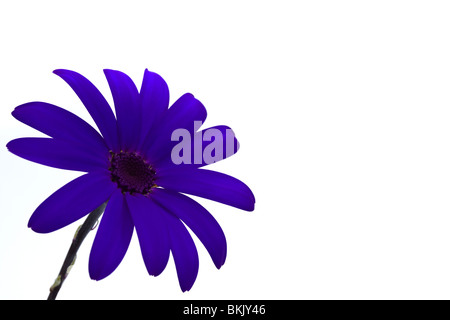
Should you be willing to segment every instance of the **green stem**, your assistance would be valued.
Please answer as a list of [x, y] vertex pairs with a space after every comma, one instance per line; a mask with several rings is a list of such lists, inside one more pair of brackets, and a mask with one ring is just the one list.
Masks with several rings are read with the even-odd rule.
[[71, 269], [75, 262], [76, 258], [76, 254], [86, 236], [94, 227], [100, 217], [103, 213], [106, 207], [107, 201], [90, 213], [84, 222], [77, 230], [75, 234], [71, 245], [64, 261], [61, 269], [54, 283], [50, 289], [50, 293], [47, 300], [55, 300], [58, 293], [64, 281], [68, 275]]

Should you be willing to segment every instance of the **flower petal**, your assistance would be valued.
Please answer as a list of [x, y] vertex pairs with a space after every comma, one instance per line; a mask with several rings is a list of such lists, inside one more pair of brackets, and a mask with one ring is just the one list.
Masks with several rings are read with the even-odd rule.
[[18, 156], [30, 161], [57, 168], [87, 172], [107, 168], [108, 162], [108, 156], [106, 148], [103, 154], [99, 152], [93, 152], [81, 145], [66, 141], [56, 139], [32, 137], [33, 138], [20, 138], [10, 141], [7, 145], [9, 151]]
[[89, 263], [89, 272], [91, 279], [100, 280], [111, 274], [118, 266], [125, 255], [132, 237], [134, 225], [125, 200], [125, 197], [119, 189], [116, 189], [112, 195], [108, 203], [102, 218], [96, 235], [93, 244], [90, 254]]
[[114, 151], [119, 151], [119, 144], [116, 120], [113, 112], [105, 98], [100, 92], [88, 79], [76, 72], [62, 69], [58, 69], [53, 72], [68, 83], [80, 99], [92, 117], [105, 140], [108, 147]]
[[111, 90], [116, 111], [117, 123], [122, 150], [135, 150], [140, 135], [141, 113], [139, 103], [139, 93], [134, 83], [129, 76], [119, 71], [106, 69], [105, 68], [104, 72]]
[[164, 216], [169, 230], [170, 247], [173, 255], [177, 272], [180, 287], [183, 292], [190, 290], [196, 279], [198, 273], [199, 263], [198, 254], [193, 240], [188, 231], [181, 221], [178, 218], [167, 212]]
[[[180, 138], [173, 138], [180, 140], [170, 141], [171, 147], [171, 151], [165, 158], [153, 164], [159, 168], [163, 168], [167, 166], [172, 166], [176, 165], [197, 168], [223, 160], [232, 156], [239, 150], [239, 143], [235, 136], [234, 131], [226, 125], [219, 125], [196, 132], [189, 132], [190, 136], [190, 143], [186, 143]], [[179, 157], [183, 161], [181, 164], [179, 159], [175, 159], [171, 158], [180, 156], [174, 152], [172, 155], [172, 150], [179, 144], [181, 144], [183, 150], [187, 145], [190, 149], [189, 152], [190, 157]]]
[[41, 203], [30, 218], [28, 225], [33, 231], [40, 233], [46, 233], [54, 231], [66, 226], [88, 214], [98, 207], [109, 198], [115, 187], [111, 181], [107, 171], [99, 171], [85, 174], [73, 180], [62, 187], [48, 197], [45, 201]]
[[207, 115], [206, 110], [202, 103], [191, 94], [187, 93], [178, 99], [164, 114], [160, 122], [151, 129], [143, 145], [143, 149], [147, 158], [152, 163], [156, 163], [163, 158], [170, 154], [172, 148], [171, 141], [171, 136], [174, 130], [181, 129], [193, 130], [195, 120], [201, 123], [205, 120]]
[[249, 187], [239, 180], [228, 175], [218, 172], [208, 170], [185, 167], [173, 167], [166, 170], [157, 171], [157, 178], [156, 183], [161, 186], [167, 189], [190, 194], [212, 200], [248, 211], [254, 211], [255, 198]]
[[164, 217], [165, 211], [151, 199], [139, 194], [135, 195], [127, 195], [126, 199], [136, 230], [141, 249], [141, 251], [147, 270], [150, 275], [157, 276], [165, 269], [170, 255], [170, 246], [167, 225]]
[[12, 114], [16, 119], [54, 138], [80, 143], [84, 145], [93, 151], [100, 150], [108, 152], [106, 144], [101, 135], [95, 129], [82, 119], [67, 110], [51, 104], [43, 102], [30, 102], [16, 107]]
[[152, 198], [168, 211], [176, 216], [184, 222], [196, 235], [203, 244], [209, 253], [216, 267], [219, 269], [225, 262], [227, 251], [227, 245], [225, 235], [220, 226], [213, 216], [202, 206], [192, 199], [184, 195], [177, 192], [171, 191], [165, 189], [157, 188], [152, 193]]
[[142, 138], [146, 137], [151, 128], [159, 122], [164, 113], [168, 109], [169, 103], [169, 88], [163, 78], [157, 74], [146, 69], [144, 75], [140, 93], [140, 102], [142, 115], [141, 132], [141, 136]]

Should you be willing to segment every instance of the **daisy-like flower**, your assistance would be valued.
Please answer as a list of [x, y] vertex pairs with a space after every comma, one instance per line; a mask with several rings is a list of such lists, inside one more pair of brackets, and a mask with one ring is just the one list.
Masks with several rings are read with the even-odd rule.
[[[227, 249], [225, 236], [217, 221], [205, 208], [185, 194], [202, 197], [248, 211], [254, 210], [255, 198], [250, 189], [242, 182], [228, 175], [202, 168], [207, 164], [204, 160], [175, 164], [171, 158], [171, 152], [177, 142], [171, 139], [173, 131], [184, 128], [195, 137], [204, 133], [195, 128], [194, 123], [206, 120], [206, 109], [191, 93], [184, 94], [169, 108], [169, 91], [166, 82], [157, 74], [146, 70], [140, 91], [126, 74], [113, 70], [104, 70], [114, 101], [115, 115], [102, 94], [91, 82], [77, 72], [62, 69], [53, 71], [73, 89], [92, 117], [99, 131], [71, 112], [54, 105], [42, 102], [32, 102], [16, 107], [12, 114], [18, 120], [46, 134], [49, 138], [33, 137], [21, 138], [10, 141], [6, 147], [14, 154], [28, 160], [56, 168], [87, 172], [62, 187], [40, 204], [30, 218], [28, 225], [34, 232], [45, 233], [52, 232], [68, 225], [107, 203], [94, 240], [89, 259], [89, 272], [92, 279], [99, 280], [109, 276], [118, 266], [126, 253], [135, 228], [145, 265], [150, 275], [157, 276], [165, 269], [171, 252], [174, 260], [181, 290], [190, 290], [197, 276], [199, 263], [197, 251], [193, 240], [186, 226], [197, 236], [209, 253], [216, 267], [220, 268], [225, 262]], [[225, 134], [229, 128], [225, 126], [212, 127], [222, 134], [223, 141], [231, 138]], [[239, 146], [233, 135], [233, 150], [223, 153], [224, 158], [235, 153]], [[205, 150], [213, 141], [203, 141], [201, 148]]]

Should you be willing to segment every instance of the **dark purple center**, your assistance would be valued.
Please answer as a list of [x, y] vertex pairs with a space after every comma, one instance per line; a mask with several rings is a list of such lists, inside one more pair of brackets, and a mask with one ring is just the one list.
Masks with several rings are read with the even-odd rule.
[[124, 152], [122, 151], [117, 153], [111, 152], [110, 159], [110, 165], [109, 170], [111, 174], [112, 181], [117, 183], [118, 187], [125, 193], [127, 192], [131, 194], [136, 193], [140, 193], [145, 195], [149, 193], [151, 189], [155, 186], [154, 182], [155, 178], [155, 171], [152, 167], [143, 157], [136, 153], [132, 152]]

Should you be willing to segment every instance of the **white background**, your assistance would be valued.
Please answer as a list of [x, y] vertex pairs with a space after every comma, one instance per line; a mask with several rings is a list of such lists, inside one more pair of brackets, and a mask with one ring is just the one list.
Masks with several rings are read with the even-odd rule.
[[221, 270], [216, 270], [205, 249], [199, 243], [200, 271], [194, 287], [187, 294], [180, 291], [172, 258], [163, 274], [156, 278], [148, 276], [140, 254], [136, 234], [120, 267], [110, 276], [99, 283], [88, 278], [88, 258], [95, 231], [86, 238], [75, 265], [57, 298], [63, 299], [450, 299], [450, 3], [443, 1], [190, 1], [2, 1], [0, 7], [0, 299], [45, 299], [80, 221], [51, 234], [37, 234], [26, 227], [32, 212], [51, 193], [81, 173], [55, 169], [28, 162], [10, 154], [4, 145], [13, 138], [42, 135], [11, 118], [13, 107], [29, 101], [44, 101], [64, 107], [92, 123], [86, 110], [66, 83], [51, 72], [56, 68], [74, 69], [89, 78], [113, 103], [102, 68], [118, 69], [130, 75], [140, 88], [145, 67], [162, 75], [170, 86], [172, 102], [186, 91], [201, 99], [208, 111], [206, 126], [225, 124], [233, 128], [242, 146], [237, 155], [210, 168], [233, 175], [247, 183], [256, 194], [256, 210], [250, 213], [206, 200], [199, 200], [220, 222], [228, 239], [228, 259]]

